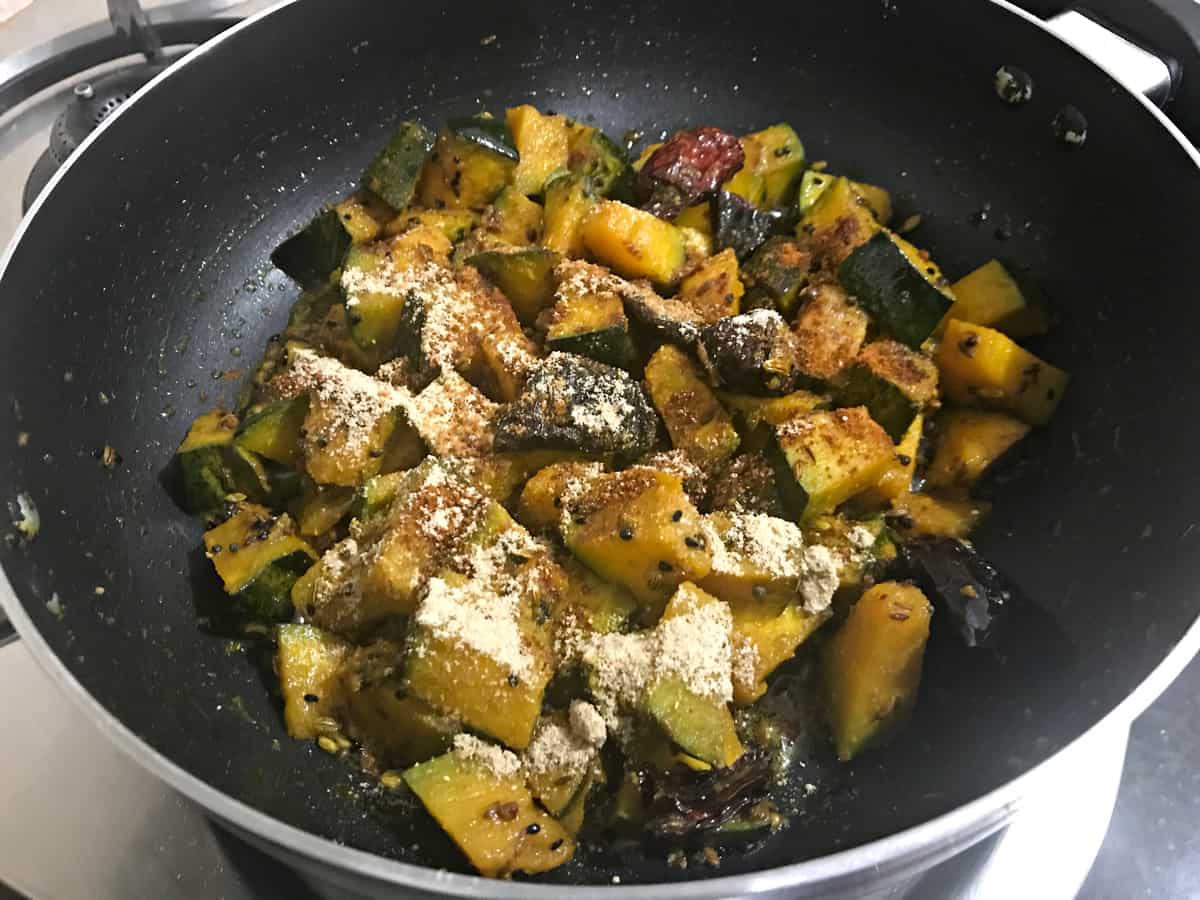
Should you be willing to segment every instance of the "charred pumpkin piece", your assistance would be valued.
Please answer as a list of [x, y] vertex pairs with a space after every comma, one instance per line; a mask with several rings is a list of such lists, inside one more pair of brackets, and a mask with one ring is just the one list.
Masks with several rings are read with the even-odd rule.
[[762, 395], [785, 394], [795, 387], [799, 373], [797, 353], [793, 336], [780, 315], [773, 310], [759, 309], [749, 313], [722, 319], [702, 331], [703, 358], [720, 385], [731, 391]]
[[761, 210], [739, 195], [726, 191], [720, 191], [712, 201], [713, 236], [714, 250], [732, 249], [739, 260], [746, 260], [772, 235], [785, 234], [792, 229], [794, 220], [784, 210]]
[[572, 450], [595, 455], [613, 454], [630, 459], [643, 455], [655, 443], [656, 417], [640, 386], [624, 371], [576, 355], [556, 352], [551, 354], [530, 375], [520, 395], [496, 419], [495, 450], [500, 451], [543, 449]]
[[518, 154], [506, 125], [501, 121], [481, 116], [451, 120], [438, 136], [422, 170], [416, 189], [416, 199], [421, 206], [438, 209], [481, 209], [491, 202], [510, 180], [517, 165]]
[[800, 242], [784, 237], [772, 237], [755, 252], [744, 268], [748, 304], [757, 307], [775, 308], [785, 316], [790, 316], [797, 306], [801, 289], [807, 284], [812, 263], [812, 255]]

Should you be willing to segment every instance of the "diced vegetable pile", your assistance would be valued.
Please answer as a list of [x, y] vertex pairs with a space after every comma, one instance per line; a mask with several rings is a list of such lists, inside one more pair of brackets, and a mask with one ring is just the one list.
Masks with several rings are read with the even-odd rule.
[[1068, 376], [1015, 343], [1047, 331], [1048, 312], [1022, 272], [993, 260], [952, 285], [926, 253], [892, 230], [889, 192], [808, 164], [796, 131], [783, 123], [740, 138], [710, 126], [677, 133], [634, 160], [596, 128], [522, 105], [499, 117], [454, 118], [439, 133], [405, 122], [363, 175], [361, 190], [329, 208], [274, 251], [273, 262], [304, 288], [283, 334], [273, 340], [236, 410], [200, 415], [177, 452], [187, 508], [210, 523], [203, 544], [239, 616], [274, 627], [284, 723], [292, 736], [356, 758], [389, 789], [410, 790], [481, 874], [544, 872], [569, 860], [580, 836], [617, 828], [669, 837], [782, 827], [771, 793], [781, 751], [761, 704], [781, 666], [803, 674], [843, 761], [894, 736], [915, 703], [932, 616], [946, 616], [969, 646], [992, 643], [1011, 590], [964, 539], [988, 509], [972, 488], [1061, 402]]

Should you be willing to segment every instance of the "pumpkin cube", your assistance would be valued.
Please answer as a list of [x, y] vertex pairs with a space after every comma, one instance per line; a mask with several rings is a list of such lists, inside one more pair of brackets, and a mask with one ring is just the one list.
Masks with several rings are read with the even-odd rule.
[[933, 487], [971, 486], [976, 481], [1030, 431], [1030, 426], [1009, 416], [999, 413], [956, 409], [943, 412], [937, 418], [937, 442], [935, 454], [927, 474], [927, 483]]
[[[831, 612], [810, 613], [793, 603], [777, 611], [768, 606], [737, 605], [733, 607], [733, 651], [735, 659], [733, 685], [734, 705], [743, 706], [751, 704], [767, 691], [766, 679], [781, 664], [794, 656], [800, 645], [831, 617]], [[742, 655], [750, 662], [745, 670], [735, 663]]]
[[715, 550], [711, 572], [697, 583], [701, 588], [730, 604], [733, 609], [764, 609], [776, 614], [796, 598], [796, 585], [804, 570], [803, 563], [804, 535], [794, 523], [767, 515], [713, 512], [705, 516], [705, 521], [720, 540], [719, 549]]
[[893, 441], [899, 442], [921, 410], [937, 399], [938, 374], [936, 366], [928, 357], [897, 342], [884, 340], [868, 344], [853, 363], [842, 375], [837, 397], [844, 406], [865, 406], [872, 418], [883, 427]]
[[667, 286], [675, 283], [687, 259], [683, 236], [676, 226], [640, 209], [615, 201], [602, 201], [581, 224], [581, 236], [587, 251], [599, 261], [626, 278], [647, 278], [659, 285]]
[[284, 705], [284, 721], [289, 735], [294, 738], [312, 740], [321, 734], [320, 720], [331, 716], [340, 704], [339, 669], [353, 648], [348, 642], [337, 636], [310, 625], [282, 624], [276, 630], [277, 649], [274, 668], [278, 674]]
[[551, 174], [568, 166], [568, 131], [566, 118], [556, 115], [544, 115], [529, 104], [507, 109], [506, 121], [511, 132], [520, 158], [513, 176], [513, 186], [524, 195], [540, 194], [546, 181]]
[[[513, 756], [509, 767], [490, 765], [484, 754], [460, 749], [456, 750], [406, 770], [403, 775], [405, 782], [433, 817], [483, 876], [504, 877], [518, 871], [531, 874], [549, 870], [569, 860], [574, 852], [574, 840], [554, 818], [537, 807], [520, 773], [520, 762]], [[471, 748], [473, 739], [463, 737], [463, 747]]]
[[647, 467], [637, 466], [615, 473], [598, 475], [561, 499], [566, 513], [561, 520], [562, 538], [570, 551], [599, 575], [625, 587], [647, 608], [651, 620], [656, 618], [679, 583], [702, 579], [711, 569], [712, 552], [705, 537], [701, 517], [685, 493], [679, 478]]
[[873, 421], [866, 409], [862, 406], [830, 411], [817, 411], [787, 421], [775, 428], [776, 445], [773, 460], [777, 480], [785, 505], [793, 515], [807, 519], [832, 510], [842, 503], [877, 483], [894, 454], [894, 444], [883, 429]]
[[956, 319], [992, 328], [1017, 339], [1043, 334], [1048, 330], [1049, 322], [1045, 311], [1028, 297], [1017, 279], [1001, 262], [993, 259], [953, 284], [952, 289], [956, 301], [947, 314], [947, 320]]
[[705, 260], [690, 274], [681, 281], [677, 297], [698, 313], [706, 323], [711, 323], [720, 318], [736, 315], [740, 312], [740, 301], [745, 291], [739, 272], [737, 256], [732, 248], [728, 248]]
[[1007, 411], [1031, 425], [1043, 425], [1049, 422], [1062, 398], [1069, 380], [1068, 375], [1025, 350], [999, 331], [958, 320], [951, 320], [934, 357], [940, 371], [945, 394], [955, 404]]
[[869, 589], [857, 602], [846, 621], [825, 648], [824, 665], [830, 725], [839, 759], [849, 760], [868, 747], [882, 743], [904, 723], [915, 702], [920, 680], [923, 657], [933, 610], [925, 595], [915, 586], [886, 581]]
[[645, 379], [652, 402], [665, 423], [673, 445], [702, 469], [710, 470], [735, 452], [739, 443], [739, 437], [730, 417], [702, 376], [700, 369], [684, 351], [673, 345], [664, 344], [652, 356], [645, 366]]

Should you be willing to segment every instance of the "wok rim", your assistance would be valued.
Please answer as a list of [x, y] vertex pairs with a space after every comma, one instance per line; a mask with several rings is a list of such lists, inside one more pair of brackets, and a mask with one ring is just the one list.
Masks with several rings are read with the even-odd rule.
[[[695, 900], [800, 889], [825, 893], [916, 875], [985, 839], [1012, 821], [1030, 787], [1061, 759], [1107, 729], [1129, 726], [1175, 679], [1200, 651], [1200, 615], [1160, 663], [1111, 711], [1050, 757], [983, 796], [919, 825], [846, 850], [758, 872], [698, 880], [637, 885], [572, 885], [505, 882], [402, 862], [350, 847], [285, 823], [206, 783], [149, 745], [93, 697], [46, 642], [0, 566], [0, 605], [37, 663], [113, 745], [141, 767], [270, 854], [284, 857], [319, 877], [335, 880], [340, 872], [367, 878], [391, 887], [416, 889], [445, 896], [472, 898], [558, 898], [567, 890], [578, 898], [620, 897]], [[142, 87], [101, 124], [53, 176], [26, 213], [0, 259], [0, 289], [19, 244], [51, 192], [96, 139], [152, 89], [238, 33], [300, 0], [283, 0], [242, 20], [196, 49]], [[1157, 105], [1125, 87], [1106, 66], [1085, 56], [1146, 108], [1200, 169], [1200, 153]], [[988, 1], [1049, 34], [1070, 52], [1083, 55], [1048, 28], [1042, 20], [1006, 0]]]

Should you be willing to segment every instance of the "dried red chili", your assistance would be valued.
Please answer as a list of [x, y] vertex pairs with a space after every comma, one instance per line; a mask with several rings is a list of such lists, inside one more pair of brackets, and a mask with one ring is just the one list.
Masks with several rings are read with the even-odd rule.
[[638, 175], [636, 186], [638, 198], [645, 209], [663, 218], [671, 218], [685, 208], [708, 198], [744, 164], [745, 155], [738, 137], [717, 128], [708, 126], [675, 133], [651, 155]]

